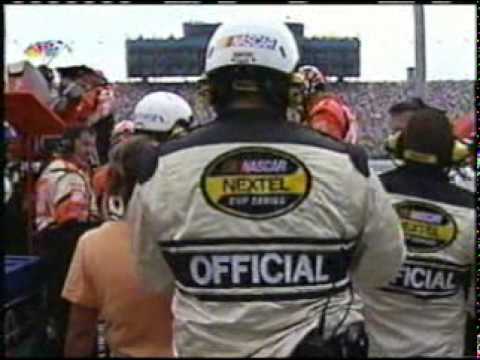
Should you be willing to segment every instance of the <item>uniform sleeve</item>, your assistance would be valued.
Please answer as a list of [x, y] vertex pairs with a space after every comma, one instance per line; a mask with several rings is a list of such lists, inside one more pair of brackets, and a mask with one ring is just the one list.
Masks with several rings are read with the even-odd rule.
[[83, 222], [88, 220], [89, 216], [90, 204], [91, 199], [85, 181], [80, 175], [74, 173], [70, 173], [61, 177], [54, 185], [53, 198], [54, 214], [55, 222], [58, 224], [62, 224], [74, 220]]
[[155, 239], [161, 239], [161, 234], [156, 225], [155, 218], [162, 215], [151, 212], [147, 203], [145, 200], [148, 193], [148, 183], [144, 185], [137, 185], [130, 201], [127, 213], [127, 218], [132, 230], [132, 249], [135, 260], [137, 272], [146, 289], [155, 292], [160, 292], [169, 291], [174, 282], [174, 277]]
[[91, 232], [89, 232], [80, 237], [71, 262], [68, 274], [65, 281], [62, 293], [62, 297], [72, 303], [92, 308], [98, 308], [100, 303], [97, 290], [96, 290], [92, 276], [95, 272], [92, 268], [92, 260], [88, 253], [88, 243], [91, 239]]
[[372, 171], [368, 179], [368, 184], [365, 208], [365, 225], [357, 249], [355, 250], [352, 274], [353, 281], [361, 287], [378, 287], [386, 285], [397, 274], [406, 256], [406, 248], [404, 242], [403, 233], [400, 221], [392, 205], [388, 195], [384, 189], [376, 174]]

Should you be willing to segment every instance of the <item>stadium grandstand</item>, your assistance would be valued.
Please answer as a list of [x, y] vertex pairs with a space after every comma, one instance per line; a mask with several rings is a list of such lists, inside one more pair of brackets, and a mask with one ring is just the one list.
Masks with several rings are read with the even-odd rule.
[[[202, 61], [205, 57], [205, 53], [208, 40], [220, 23], [183, 23], [183, 30], [184, 36], [177, 39], [173, 37], [165, 39], [146, 39], [142, 38], [126, 40], [127, 75], [131, 78], [140, 78], [170, 76], [200, 75], [202, 71]], [[346, 77], [358, 77], [360, 73], [360, 42], [358, 38], [305, 38], [304, 33], [304, 25], [300, 23], [291, 23], [286, 23], [294, 35], [298, 43], [301, 57], [300, 65], [308, 64], [314, 65], [327, 74], [342, 79]]]
[[[414, 90], [412, 82], [354, 82], [332, 83], [330, 87], [332, 91], [340, 95], [350, 104], [359, 118], [361, 127], [360, 142], [368, 151], [370, 156], [374, 158], [382, 158], [387, 156], [383, 146], [386, 137], [390, 132], [388, 109], [394, 104], [403, 100], [408, 96], [412, 96]], [[195, 83], [190, 81], [174, 82], [158, 82], [120, 82], [115, 84], [116, 102], [116, 116], [117, 120], [129, 118], [136, 103], [146, 94], [155, 91], [172, 91], [184, 97], [192, 106], [197, 124], [206, 124], [214, 118], [214, 112], [197, 98]], [[433, 81], [427, 82], [425, 102], [447, 110], [448, 115], [453, 119], [474, 111], [474, 81]]]

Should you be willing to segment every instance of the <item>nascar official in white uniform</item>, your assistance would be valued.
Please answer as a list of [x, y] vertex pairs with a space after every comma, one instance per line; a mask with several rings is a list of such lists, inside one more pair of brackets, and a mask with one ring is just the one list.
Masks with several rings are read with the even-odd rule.
[[133, 245], [142, 277], [152, 290], [161, 291], [174, 284], [175, 292], [172, 308], [174, 316], [174, 351], [180, 357], [272, 357], [307, 356], [349, 357], [366, 355], [367, 344], [361, 315], [353, 309], [352, 282], [372, 287], [386, 285], [398, 271], [406, 253], [399, 220], [377, 176], [368, 169], [366, 153], [358, 146], [337, 142], [286, 120], [293, 74], [299, 58], [298, 48], [292, 33], [284, 24], [236, 24], [222, 24], [210, 39], [206, 54], [206, 93], [218, 116], [216, 120], [182, 138], [161, 145], [157, 153], [142, 154], [139, 164], [141, 184], [136, 187], [130, 204], [128, 217], [133, 227]]
[[474, 285], [470, 284], [475, 260], [475, 230], [473, 193], [450, 183], [448, 173], [454, 161], [462, 161], [461, 157], [469, 156], [469, 151], [465, 145], [454, 139], [450, 123], [444, 112], [429, 107], [415, 111], [406, 128], [396, 136], [395, 143], [389, 145], [397, 158], [404, 160], [405, 165], [380, 176], [393, 201], [393, 205], [401, 219], [408, 251], [406, 260], [396, 277], [386, 286], [360, 291], [365, 304], [365, 317], [370, 342], [369, 357], [460, 357], [464, 355], [465, 327], [468, 312], [474, 314]]

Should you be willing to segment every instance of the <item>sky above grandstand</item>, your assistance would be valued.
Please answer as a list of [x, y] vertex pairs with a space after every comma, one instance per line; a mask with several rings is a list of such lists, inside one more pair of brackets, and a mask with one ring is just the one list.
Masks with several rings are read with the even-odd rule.
[[[9, 5], [5, 6], [5, 59], [7, 63], [24, 59], [24, 50], [35, 41], [61, 40], [73, 47], [72, 53], [65, 52], [52, 62], [50, 66], [60, 66], [83, 64], [102, 70], [111, 81], [126, 79], [126, 57], [125, 40], [139, 38], [165, 38], [171, 36], [182, 37], [182, 23], [191, 21], [206, 22], [222, 22], [234, 19], [262, 20], [271, 19], [305, 23], [305, 37], [324, 36], [359, 37], [361, 42], [361, 59], [360, 81], [397, 81], [406, 79], [406, 68], [415, 65], [413, 5], [209, 5]], [[476, 76], [476, 9], [473, 5], [425, 5], [427, 80], [474, 80]]]

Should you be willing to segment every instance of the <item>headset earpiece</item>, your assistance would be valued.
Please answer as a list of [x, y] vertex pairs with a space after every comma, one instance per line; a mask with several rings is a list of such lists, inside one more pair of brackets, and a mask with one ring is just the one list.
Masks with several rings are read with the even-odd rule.
[[385, 144], [385, 149], [395, 158], [399, 160], [409, 160], [413, 162], [425, 164], [438, 164], [438, 158], [436, 155], [419, 152], [411, 149], [406, 149], [404, 146], [404, 136], [402, 131], [397, 131], [397, 132], [389, 136]]
[[400, 131], [398, 131], [393, 134], [389, 135], [385, 143], [385, 149], [394, 157], [398, 159], [403, 159], [403, 133]]
[[471, 155], [471, 151], [468, 145], [460, 141], [456, 140], [455, 140], [452, 152], [451, 160], [453, 164], [461, 164], [467, 161], [467, 160]]

